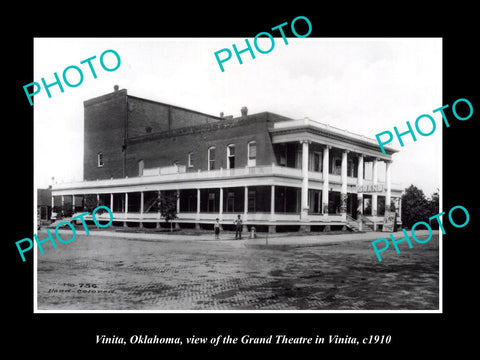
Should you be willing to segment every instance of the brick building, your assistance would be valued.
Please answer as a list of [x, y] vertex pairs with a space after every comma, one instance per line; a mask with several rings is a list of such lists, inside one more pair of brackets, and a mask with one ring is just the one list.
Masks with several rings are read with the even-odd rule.
[[51, 192], [51, 187], [46, 189], [37, 189], [37, 218], [40, 223], [47, 223], [51, 218], [52, 209], [51, 206], [51, 199], [52, 197]]
[[[52, 205], [71, 206], [73, 212], [84, 212], [87, 197], [93, 198], [97, 204], [109, 206], [114, 213], [114, 224], [124, 226], [157, 227], [164, 223], [155, 207], [162, 192], [174, 192], [178, 194], [176, 227], [210, 227], [217, 217], [224, 226], [230, 226], [240, 213], [246, 225], [252, 225], [261, 230], [327, 229], [349, 225], [354, 228], [369, 224], [375, 228], [383, 219], [383, 211], [393, 203], [399, 214], [401, 189], [390, 182], [390, 166], [394, 149], [387, 147], [385, 155], [381, 152], [376, 141], [308, 119], [296, 120], [268, 112], [249, 115], [246, 108], [241, 108], [241, 116], [214, 116], [129, 95], [116, 86], [114, 92], [84, 102], [84, 182], [54, 184], [52, 190]], [[384, 179], [379, 179], [379, 166], [384, 166]]]

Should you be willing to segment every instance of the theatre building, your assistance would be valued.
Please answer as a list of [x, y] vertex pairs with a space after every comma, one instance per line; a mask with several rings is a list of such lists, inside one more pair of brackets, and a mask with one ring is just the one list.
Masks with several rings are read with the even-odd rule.
[[[80, 182], [52, 184], [52, 207], [71, 209], [71, 213], [85, 212], [87, 202], [108, 206], [113, 212], [115, 225], [120, 226], [153, 228], [165, 225], [157, 206], [163, 192], [178, 194], [176, 202], [177, 218], [173, 221], [176, 227], [211, 228], [217, 217], [227, 230], [239, 213], [247, 227], [255, 226], [258, 231], [332, 230], [345, 228], [380, 229], [385, 209], [395, 209], [399, 215], [401, 188], [393, 184], [390, 179], [392, 156], [395, 150], [386, 146], [384, 155], [375, 140], [308, 119], [292, 119], [269, 112], [249, 114], [247, 108], [242, 108], [239, 116], [214, 116], [187, 109], [129, 95], [125, 89], [119, 90], [116, 85], [114, 92], [84, 102], [84, 180]], [[92, 221], [90, 214], [84, 219]]]

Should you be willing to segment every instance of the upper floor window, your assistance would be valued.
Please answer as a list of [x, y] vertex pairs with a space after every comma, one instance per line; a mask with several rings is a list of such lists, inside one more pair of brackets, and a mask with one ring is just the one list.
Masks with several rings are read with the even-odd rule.
[[255, 167], [256, 165], [256, 152], [257, 154], [256, 146], [256, 142], [254, 141], [248, 143], [248, 167]]
[[355, 163], [352, 159], [348, 159], [347, 166], [347, 176], [353, 177], [357, 177], [358, 173], [358, 163]]
[[233, 144], [227, 146], [227, 169], [230, 169], [235, 168], [235, 145]]
[[287, 164], [287, 147], [284, 145], [286, 144], [279, 144], [279, 160], [278, 162], [280, 166], [286, 166]]
[[320, 152], [314, 151], [309, 153], [309, 171], [320, 172], [322, 167], [322, 155]]
[[302, 168], [302, 156], [303, 152], [301, 148], [297, 148], [295, 154], [295, 168], [300, 169]]
[[340, 158], [336, 158], [335, 156], [334, 161], [334, 165], [333, 169], [332, 174], [337, 175], [341, 175], [341, 162], [342, 162]]
[[189, 154], [188, 152], [187, 165], [189, 167], [193, 167], [193, 154], [191, 151]]
[[210, 147], [208, 150], [208, 170], [214, 170], [215, 168], [215, 147]]
[[138, 163], [138, 174], [139, 176], [143, 176], [144, 164], [144, 160], [139, 160]]
[[97, 167], [103, 167], [104, 163], [103, 154], [102, 152], [98, 152], [97, 155]]

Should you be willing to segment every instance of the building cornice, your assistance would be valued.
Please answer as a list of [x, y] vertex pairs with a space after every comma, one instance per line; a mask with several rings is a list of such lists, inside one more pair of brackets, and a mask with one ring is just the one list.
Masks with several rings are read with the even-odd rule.
[[[320, 136], [340, 142], [362, 147], [366, 149], [380, 153], [380, 149], [376, 141], [363, 136], [338, 129], [323, 124], [314, 125], [310, 122], [300, 123], [296, 123], [289, 126], [285, 123], [281, 124], [281, 126], [270, 128], [269, 131], [274, 136], [290, 134], [304, 134], [306, 133]], [[399, 151], [393, 148], [384, 146], [387, 155], [392, 155]], [[330, 129], [335, 129], [335, 131], [328, 130]], [[323, 128], [319, 126], [317, 125], [322, 125]]]
[[[78, 194], [99, 193], [129, 192], [168, 189], [202, 188], [221, 187], [230, 187], [268, 185], [276, 185], [300, 187], [302, 179], [301, 169], [275, 166], [261, 166], [263, 167], [248, 168], [224, 169], [199, 172], [192, 172], [163, 175], [108, 179], [58, 184], [52, 185], [52, 195], [55, 196], [74, 193]], [[323, 184], [322, 173], [311, 173], [309, 181], [313, 184]], [[330, 184], [341, 184], [341, 178], [330, 173]], [[357, 179], [348, 177], [347, 181], [348, 185], [357, 185]], [[364, 184], [369, 184], [369, 180], [364, 180]], [[397, 188], [393, 185], [392, 190]]]
[[194, 134], [201, 134], [219, 130], [244, 126], [258, 122], [259, 116], [250, 115], [251, 116], [220, 120], [216, 122], [185, 127], [174, 129], [132, 137], [127, 139], [127, 144], [133, 144], [161, 139]]

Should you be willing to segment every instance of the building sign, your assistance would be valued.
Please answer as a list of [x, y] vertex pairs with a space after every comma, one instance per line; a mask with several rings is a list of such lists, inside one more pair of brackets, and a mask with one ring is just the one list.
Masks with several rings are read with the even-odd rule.
[[395, 211], [385, 211], [384, 219], [383, 224], [382, 231], [385, 232], [389, 232], [391, 233], [395, 231], [396, 218], [396, 214], [397, 215]]
[[381, 192], [385, 191], [384, 185], [382, 184], [371, 184], [367, 185], [357, 185], [357, 193], [370, 193]]

